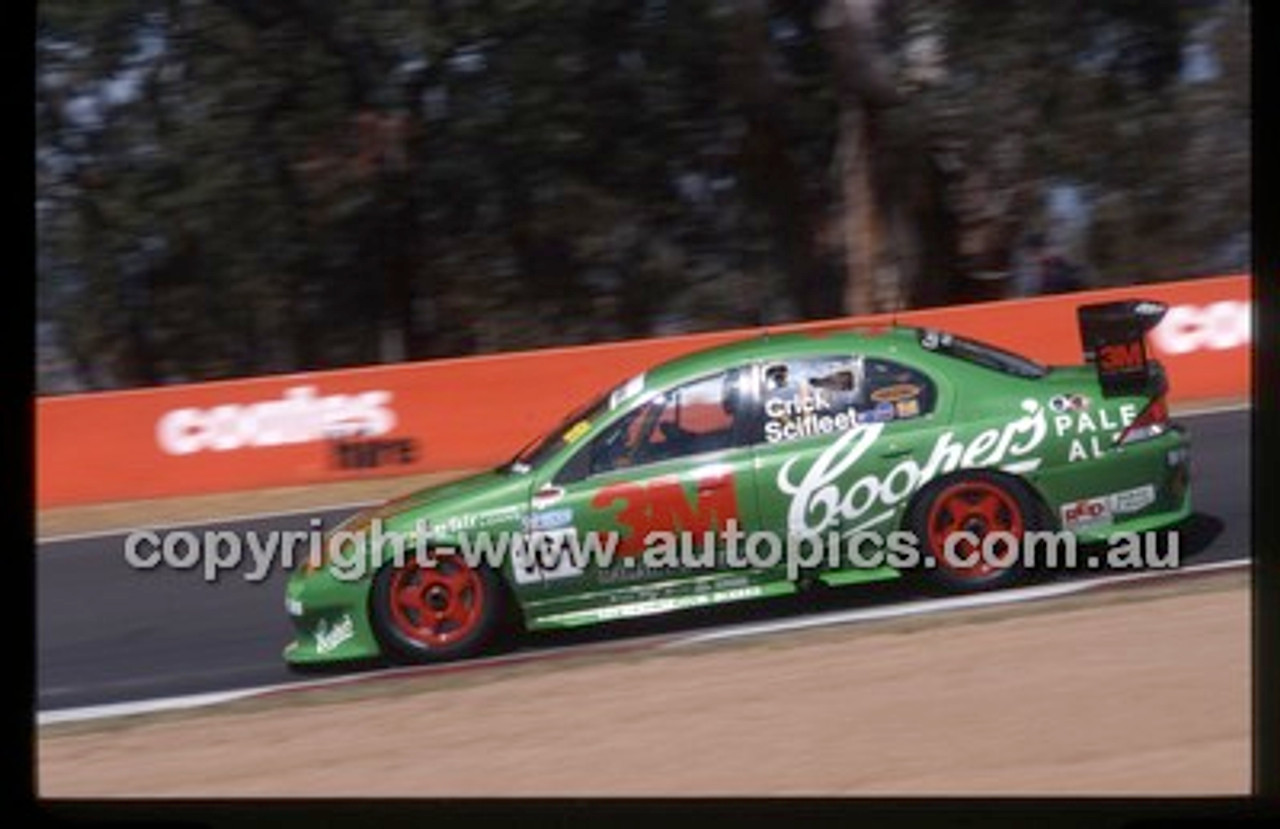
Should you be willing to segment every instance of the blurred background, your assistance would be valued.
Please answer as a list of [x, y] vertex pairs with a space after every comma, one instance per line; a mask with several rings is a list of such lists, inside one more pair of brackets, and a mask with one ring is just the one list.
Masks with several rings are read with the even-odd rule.
[[41, 0], [36, 31], [37, 378], [41, 395], [473, 354], [837, 316], [1242, 271], [1249, 267], [1249, 7], [1239, 0], [435, 0], [413, 4], [348, 0]]

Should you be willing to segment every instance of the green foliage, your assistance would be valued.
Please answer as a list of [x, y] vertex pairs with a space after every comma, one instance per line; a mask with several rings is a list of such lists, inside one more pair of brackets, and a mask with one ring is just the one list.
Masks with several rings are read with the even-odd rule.
[[[130, 386], [541, 346], [790, 319], [841, 312], [840, 190], [831, 173], [840, 122], [835, 63], [815, 28], [817, 0], [777, 0], [770, 5], [706, 0], [499, 0], [388, 4], [366, 0], [46, 0], [37, 17], [37, 196], [39, 315], [67, 366], [41, 365], [42, 390]], [[1037, 206], [1052, 181], [1075, 181], [1090, 194], [1094, 227], [1077, 252], [1102, 282], [1175, 277], [1218, 267], [1213, 252], [1247, 232], [1248, 9], [1232, 2], [1155, 3], [907, 0], [885, 5], [887, 49], [907, 98], [885, 121], [892, 140], [882, 176], [904, 182], [921, 156], [957, 162], [943, 210], [963, 230], [993, 213], [1013, 238], [1044, 225]], [[1196, 37], [1217, 57], [1218, 76], [1192, 85], [1179, 80], [1181, 57]], [[941, 74], [913, 81], [913, 49], [923, 31], [943, 42]], [[946, 238], [928, 229], [933, 261], [965, 262]], [[751, 28], [753, 8], [768, 16], [763, 35]], [[944, 285], [938, 298], [963, 294]]]

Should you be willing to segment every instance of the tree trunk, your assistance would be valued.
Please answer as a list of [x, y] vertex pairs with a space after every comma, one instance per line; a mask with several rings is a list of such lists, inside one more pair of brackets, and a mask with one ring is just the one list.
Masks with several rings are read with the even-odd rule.
[[842, 221], [846, 273], [843, 308], [846, 313], [861, 314], [873, 312], [875, 306], [873, 284], [882, 238], [872, 179], [872, 160], [866, 126], [867, 114], [848, 109], [841, 118], [838, 168], [841, 181]]
[[903, 225], [909, 215], [897, 205], [899, 187], [884, 184], [882, 168], [887, 167], [887, 149], [883, 143], [882, 114], [887, 108], [902, 103], [892, 78], [888, 57], [880, 41], [878, 18], [883, 0], [829, 0], [817, 21], [836, 70], [841, 112], [836, 166], [840, 179], [842, 239], [845, 257], [844, 312], [862, 314], [898, 307], [906, 292], [895, 241], [902, 243], [911, 231]]
[[821, 205], [807, 189], [803, 175], [788, 150], [787, 137], [779, 127], [780, 92], [770, 66], [768, 12], [763, 0], [741, 2], [731, 30], [733, 47], [727, 79], [729, 96], [742, 107], [748, 129], [740, 152], [741, 164], [757, 200], [768, 208], [785, 259], [790, 291], [801, 315], [808, 318], [839, 315], [840, 290], [834, 290], [832, 269], [820, 246]]

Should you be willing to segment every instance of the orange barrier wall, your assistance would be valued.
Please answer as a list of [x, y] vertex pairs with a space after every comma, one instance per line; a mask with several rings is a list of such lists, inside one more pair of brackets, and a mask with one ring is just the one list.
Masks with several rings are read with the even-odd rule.
[[[757, 328], [706, 334], [405, 364], [38, 399], [37, 404], [37, 503], [39, 507], [301, 484], [492, 465], [510, 456], [530, 438], [559, 421], [568, 409], [654, 363], [704, 347], [758, 334]], [[1172, 402], [1244, 396], [1250, 389], [1251, 317], [1250, 285], [1247, 276], [1230, 276], [904, 313], [896, 316], [900, 324], [933, 326], [978, 338], [1052, 364], [1081, 361], [1075, 310], [1082, 303], [1141, 297], [1166, 302], [1171, 310], [1152, 336], [1155, 352], [1169, 371]], [[891, 321], [885, 315], [774, 327], [769, 330], [820, 330]]]

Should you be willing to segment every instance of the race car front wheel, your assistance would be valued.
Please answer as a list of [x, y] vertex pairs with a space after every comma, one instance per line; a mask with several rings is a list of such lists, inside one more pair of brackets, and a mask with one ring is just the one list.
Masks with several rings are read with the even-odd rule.
[[1024, 486], [1014, 479], [992, 473], [974, 470], [938, 482], [928, 488], [914, 506], [909, 522], [923, 553], [924, 577], [931, 583], [948, 591], [957, 592], [1000, 587], [1015, 583], [1026, 575], [1025, 558], [1022, 554], [1025, 534], [1041, 527], [1040, 510]]
[[386, 566], [377, 575], [373, 584], [371, 614], [377, 636], [393, 656], [416, 662], [436, 662], [468, 657], [481, 651], [493, 641], [504, 612], [505, 593], [497, 576], [486, 568], [473, 569], [456, 555], [440, 555], [433, 562], [423, 563], [412, 558], [400, 566]]

